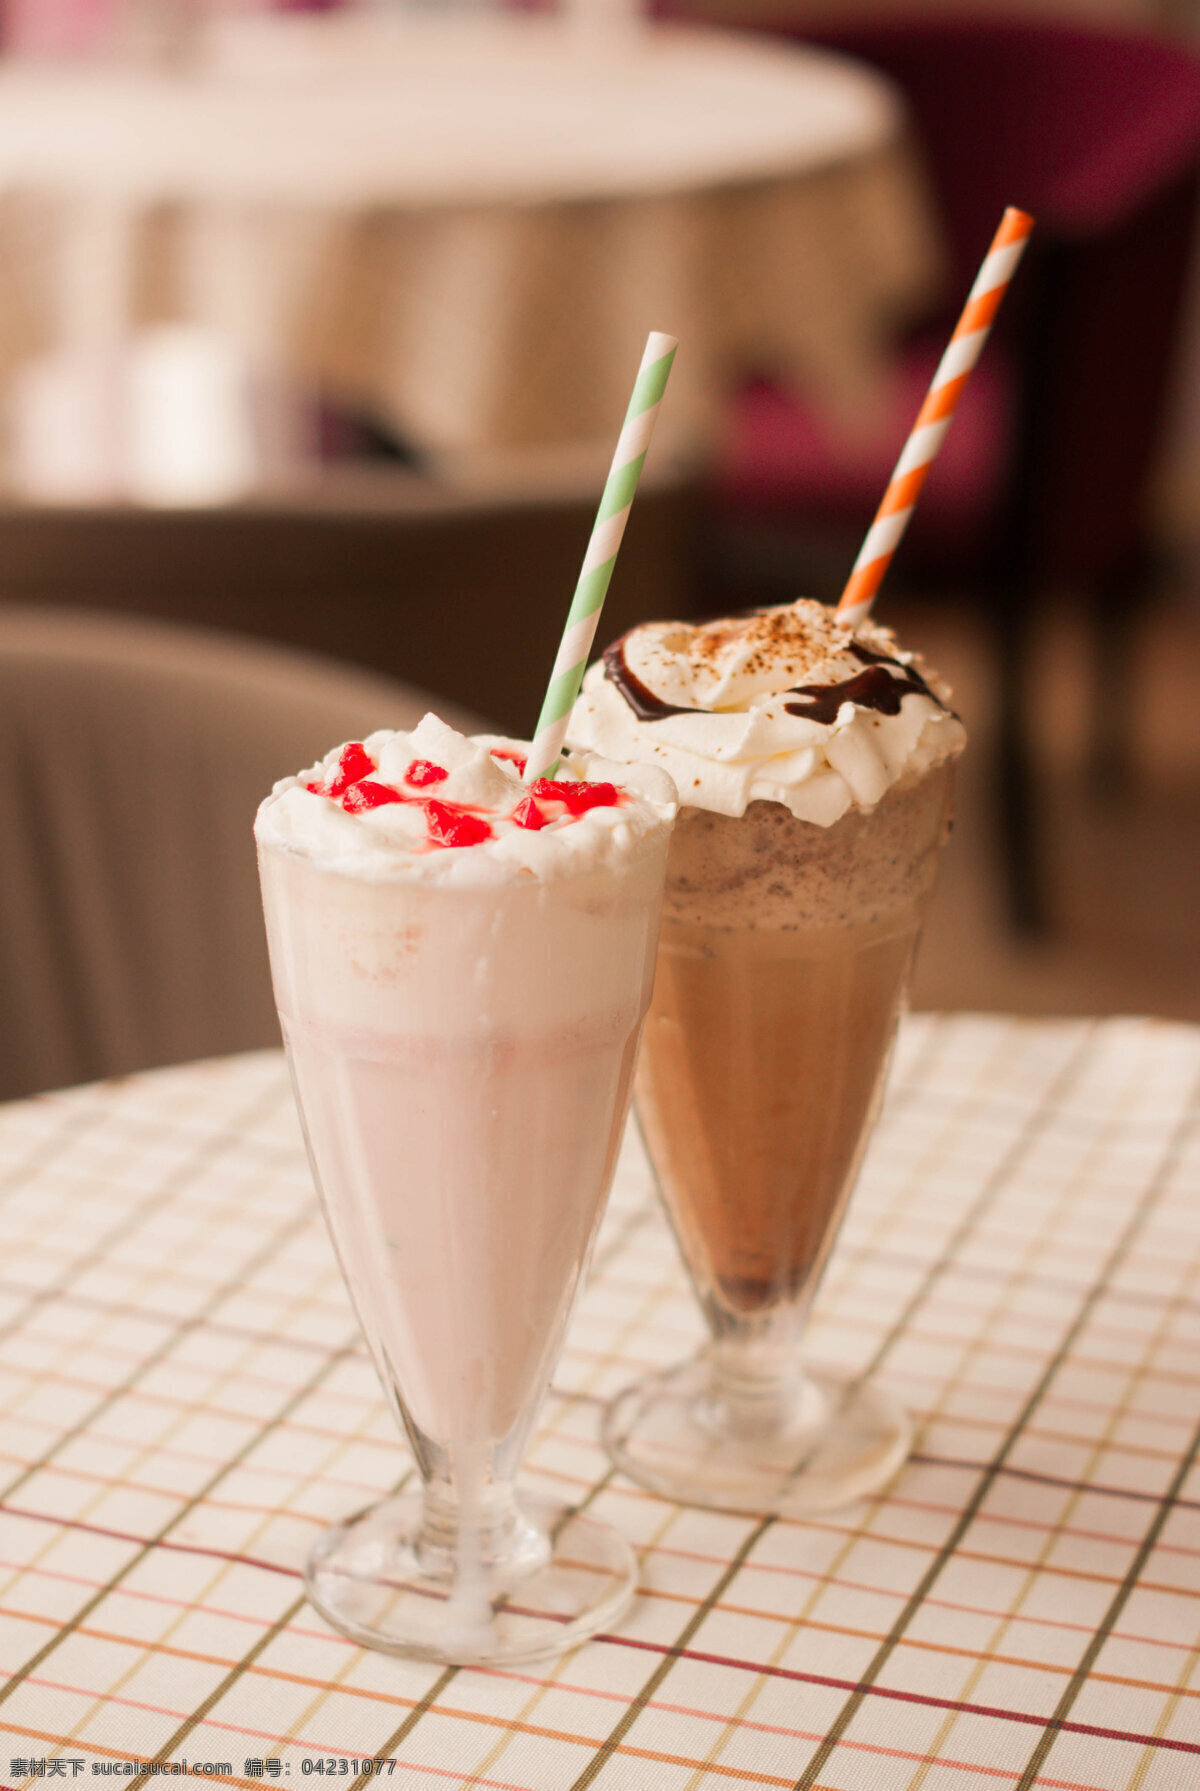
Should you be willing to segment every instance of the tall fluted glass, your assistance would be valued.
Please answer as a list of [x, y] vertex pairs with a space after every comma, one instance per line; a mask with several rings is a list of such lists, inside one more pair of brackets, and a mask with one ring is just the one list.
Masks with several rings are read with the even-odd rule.
[[694, 1504], [802, 1513], [843, 1504], [884, 1484], [905, 1457], [911, 1437], [906, 1416], [878, 1389], [805, 1364], [805, 1322], [840, 1225], [876, 1115], [949, 813], [953, 764], [947, 761], [892, 787], [869, 813], [853, 808], [829, 828], [798, 819], [778, 801], [753, 801], [740, 819], [693, 808], [681, 811], [671, 848], [656, 985], [637, 1078], [637, 1112], [661, 1192], [712, 1337], [700, 1357], [624, 1391], [606, 1412], [605, 1438], [617, 1464], [653, 1489]]
[[633, 1588], [633, 1555], [608, 1528], [517, 1490], [517, 1471], [556, 1359], [614, 1169], [651, 982], [668, 830], [662, 825], [618, 869], [588, 867], [545, 882], [529, 874], [485, 888], [359, 877], [322, 867], [296, 853], [260, 845], [260, 867], [275, 990], [310, 1159], [347, 1286], [387, 1396], [414, 1452], [421, 1491], [383, 1502], [323, 1535], [309, 1563], [308, 1594], [327, 1619], [358, 1642], [424, 1658], [458, 1662], [518, 1661], [558, 1651], [616, 1618]]

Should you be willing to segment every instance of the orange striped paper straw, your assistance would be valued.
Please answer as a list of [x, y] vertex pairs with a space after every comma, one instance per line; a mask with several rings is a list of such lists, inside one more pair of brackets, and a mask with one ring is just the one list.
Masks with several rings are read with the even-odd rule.
[[966, 382], [981, 352], [992, 323], [1032, 231], [1034, 219], [1019, 209], [1009, 207], [1005, 212], [898, 461], [836, 610], [839, 618], [855, 626], [865, 618], [911, 516], [929, 468], [938, 453]]

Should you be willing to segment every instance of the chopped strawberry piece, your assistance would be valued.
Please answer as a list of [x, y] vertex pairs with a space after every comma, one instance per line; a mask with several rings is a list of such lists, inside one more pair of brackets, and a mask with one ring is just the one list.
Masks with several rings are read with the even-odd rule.
[[411, 762], [404, 775], [407, 783], [416, 787], [427, 787], [443, 782], [449, 775], [446, 769], [427, 760], [418, 759]]
[[342, 749], [335, 772], [330, 780], [327, 791], [330, 796], [337, 798], [353, 785], [358, 783], [376, 769], [375, 763], [360, 742], [350, 742]]
[[573, 791], [573, 797], [568, 799], [572, 813], [581, 813], [593, 808], [619, 806], [622, 801], [622, 794], [614, 784], [605, 782], [592, 783], [584, 782], [575, 784]]
[[538, 777], [531, 786], [531, 794], [545, 800], [568, 801], [570, 791], [574, 789], [575, 784]]
[[304, 783], [302, 787], [308, 792], [319, 795], [325, 795], [328, 793], [323, 783], [319, 781], [309, 781]]
[[590, 783], [572, 780], [551, 780], [542, 778], [534, 781], [531, 790], [532, 794], [543, 799], [563, 801], [571, 815], [579, 815], [594, 807], [619, 805], [622, 795], [612, 783]]
[[512, 818], [516, 825], [529, 830], [539, 830], [546, 825], [547, 817], [534, 801], [530, 795], [526, 795], [512, 812]]
[[527, 757], [517, 751], [507, 748], [498, 747], [489, 749], [492, 758], [508, 761], [514, 764], [521, 775], [526, 771]]
[[448, 847], [464, 847], [478, 844], [493, 837], [491, 826], [480, 817], [466, 812], [450, 804], [431, 799], [423, 804], [431, 839], [436, 844]]
[[405, 800], [401, 792], [392, 787], [375, 780], [365, 779], [347, 788], [341, 798], [341, 805], [347, 813], [356, 813]]

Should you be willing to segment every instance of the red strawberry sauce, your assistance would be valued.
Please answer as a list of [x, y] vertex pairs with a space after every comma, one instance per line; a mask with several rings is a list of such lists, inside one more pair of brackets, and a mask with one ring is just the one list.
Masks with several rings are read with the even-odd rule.
[[[350, 742], [342, 749], [337, 764], [327, 782], [308, 782], [305, 789], [336, 802], [349, 814], [397, 803], [421, 805], [425, 813], [430, 847], [469, 847], [495, 837], [491, 826], [476, 807], [408, 793], [375, 779], [371, 774], [378, 768], [361, 742]], [[576, 818], [594, 807], [622, 805], [628, 798], [614, 784], [540, 778], [535, 781], [510, 816], [516, 825], [535, 832], [559, 817]], [[427, 760], [414, 759], [403, 777], [409, 790], [426, 790], [447, 780], [448, 770]], [[512, 761], [523, 774], [526, 759], [513, 749], [491, 748], [493, 758]]]
[[523, 777], [527, 762], [527, 757], [514, 749], [499, 747], [489, 749], [491, 757], [499, 760], [512, 762]]

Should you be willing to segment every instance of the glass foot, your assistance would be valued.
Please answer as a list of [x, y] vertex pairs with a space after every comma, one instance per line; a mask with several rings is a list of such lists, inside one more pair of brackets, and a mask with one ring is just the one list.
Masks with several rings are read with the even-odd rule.
[[558, 1653], [615, 1622], [633, 1596], [637, 1564], [630, 1546], [608, 1526], [573, 1514], [568, 1506], [522, 1494], [518, 1502], [527, 1529], [517, 1558], [504, 1565], [460, 1562], [456, 1576], [446, 1574], [443, 1563], [423, 1564], [414, 1551], [424, 1517], [421, 1495], [389, 1499], [324, 1532], [311, 1552], [305, 1583], [310, 1601], [333, 1626], [359, 1644], [408, 1657], [459, 1665], [528, 1661]]
[[853, 1381], [823, 1368], [806, 1368], [803, 1388], [786, 1421], [746, 1419], [722, 1401], [707, 1353], [626, 1389], [607, 1406], [602, 1423], [603, 1440], [615, 1465], [644, 1487], [681, 1503], [718, 1509], [802, 1517], [842, 1507], [883, 1487], [903, 1463], [911, 1446], [912, 1426], [902, 1406], [871, 1383]]

